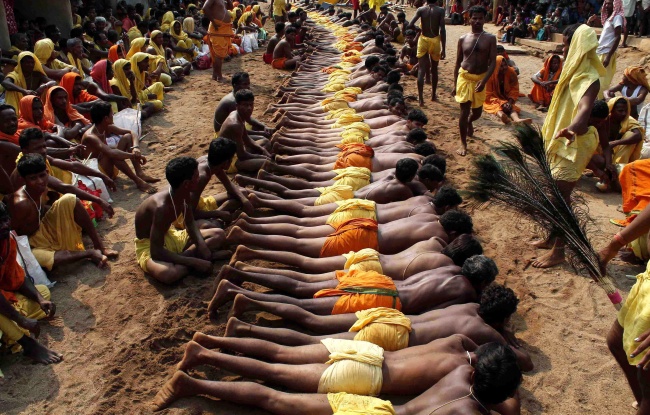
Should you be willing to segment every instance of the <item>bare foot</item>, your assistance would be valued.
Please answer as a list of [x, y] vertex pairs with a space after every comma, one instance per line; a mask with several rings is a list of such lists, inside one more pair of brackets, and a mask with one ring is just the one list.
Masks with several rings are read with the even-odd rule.
[[247, 221], [251, 218], [250, 217], [247, 213], [243, 212], [241, 212], [238, 216], [236, 220], [237, 221], [241, 220], [245, 222], [249, 222]]
[[231, 291], [231, 289], [238, 289], [238, 287], [228, 281], [222, 280], [219, 284], [215, 293], [210, 303], [209, 302], [208, 310], [210, 318], [216, 318], [218, 314], [218, 309], [229, 301], [232, 300], [237, 293], [235, 291]]
[[141, 191], [148, 194], [153, 194], [157, 192], [157, 190], [155, 187], [148, 183], [143, 179], [141, 183], [136, 183], [137, 188]]
[[19, 344], [23, 347], [23, 354], [37, 363], [46, 364], [52, 364], [61, 362], [63, 359], [63, 355], [46, 347], [30, 336], [24, 336], [19, 340]]
[[238, 318], [242, 316], [249, 308], [251, 304], [250, 299], [243, 294], [237, 294], [235, 297], [230, 313], [229, 312], [229, 317], [233, 318]]
[[240, 261], [244, 261], [255, 258], [255, 251], [243, 245], [239, 245], [236, 250], [229, 263], [230, 266], [233, 266], [236, 262]]
[[256, 195], [252, 193], [251, 192], [248, 196], [248, 198], [251, 203], [255, 208], [259, 208], [260, 206], [260, 198]]
[[421, 107], [425, 106], [425, 103], [423, 99], [419, 99], [419, 106]]
[[232, 280], [230, 277], [231, 271], [235, 270], [233, 269], [235, 268], [230, 265], [224, 265], [220, 270], [216, 278], [216, 282], [219, 283], [223, 280], [227, 280], [232, 282]]
[[204, 349], [200, 344], [194, 341], [187, 342], [183, 358], [180, 363], [177, 364], [177, 370], [184, 372], [186, 372], [195, 367], [201, 364], [201, 353]]
[[92, 249], [94, 250], [87, 250], [90, 254], [90, 258], [89, 258], [97, 267], [101, 269], [105, 268], [107, 263], [108, 259], [102, 252], [103, 251]]
[[536, 248], [541, 249], [550, 249], [554, 246], [555, 242], [554, 237], [553, 239], [549, 238], [541, 240], [538, 240], [530, 242], [530, 245]]
[[[231, 244], [236, 244], [239, 242], [237, 242], [241, 237], [244, 232], [239, 226], [234, 226], [229, 233], [226, 238], [226, 241]], [[238, 247], [236, 252], [239, 252], [239, 247]]]
[[274, 163], [270, 160], [266, 160], [261, 167], [261, 170], [270, 172], [273, 171], [274, 165]]
[[[228, 321], [224, 333], [224, 337], [240, 337], [239, 334], [243, 328], [250, 326], [235, 317], [231, 317]], [[234, 299], [237, 300], [237, 297]], [[234, 308], [234, 303], [233, 306]]]
[[105, 248], [105, 249], [102, 250], [103, 255], [104, 255], [109, 259], [114, 259], [118, 257], [119, 253], [119, 252], [114, 250]]
[[193, 387], [194, 380], [184, 372], [178, 371], [172, 377], [161, 389], [157, 394], [153, 402], [155, 412], [165, 409], [177, 400], [185, 397], [194, 396], [194, 385]]
[[464, 146], [462, 147], [456, 151], [456, 155], [457, 154], [464, 157], [467, 153], [467, 148], [468, 147]]
[[437, 94], [432, 94], [431, 100], [432, 102], [436, 102], [438, 101]]
[[142, 179], [142, 180], [148, 183], [155, 183], [160, 182], [161, 179], [152, 177], [146, 174], [143, 173], [138, 176]]
[[555, 248], [550, 251], [537, 259], [538, 260], [533, 261], [532, 266], [536, 268], [549, 268], [556, 265], [563, 263], [565, 259], [564, 249], [559, 249]]
[[239, 185], [244, 186], [252, 185], [254, 186], [253, 182], [252, 184], [249, 177], [237, 174], [238, 175], [235, 175], [234, 179]]
[[[269, 178], [270, 173], [262, 169], [258, 170], [257, 179], [262, 180], [267, 180], [268, 176]], [[268, 161], [269, 160], [265, 161], [268, 162]]]

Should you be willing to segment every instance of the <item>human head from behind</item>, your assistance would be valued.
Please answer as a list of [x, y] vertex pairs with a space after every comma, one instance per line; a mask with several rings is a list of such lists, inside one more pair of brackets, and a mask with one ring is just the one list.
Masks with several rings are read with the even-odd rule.
[[441, 155], [437, 154], [433, 154], [424, 158], [421, 163], [423, 166], [429, 164], [434, 166], [438, 168], [444, 176], [446, 173], [446, 159]]
[[467, 259], [473, 256], [482, 254], [483, 252], [480, 242], [472, 234], [463, 234], [456, 238], [443, 249], [441, 253], [451, 258], [454, 263], [458, 266], [463, 266]]
[[387, 74], [386, 78], [386, 82], [389, 84], [394, 84], [399, 83], [399, 82], [401, 78], [401, 71], [399, 70], [392, 70]]
[[[491, 259], [481, 254], [477, 254], [466, 259], [461, 268], [461, 274], [468, 279], [478, 294], [480, 295], [484, 289], [494, 282], [495, 279], [499, 272], [496, 263]], [[458, 239], [465, 238], [471, 235], [469, 233], [461, 235]]]
[[237, 111], [241, 118], [245, 121], [249, 121], [252, 116], [254, 108], [254, 95], [252, 91], [248, 89], [244, 89], [236, 92], [235, 97]]
[[425, 114], [421, 110], [417, 109], [413, 109], [408, 113], [407, 120], [407, 128], [411, 129], [418, 128], [422, 128], [428, 123], [428, 119]]
[[18, 119], [15, 109], [10, 105], [4, 104], [0, 106], [0, 132], [9, 135], [13, 136], [17, 132], [18, 128]]
[[277, 22], [275, 25], [275, 32], [277, 37], [280, 38], [283, 36], [284, 36], [286, 24], [285, 26], [284, 22]]
[[505, 330], [511, 316], [516, 312], [519, 301], [513, 290], [502, 285], [498, 284], [491, 284], [483, 290], [480, 299], [478, 313], [481, 318], [489, 325], [499, 331]]
[[198, 162], [193, 157], [176, 157], [168, 162], [165, 171], [166, 178], [170, 185], [171, 189], [175, 192], [180, 191], [188, 194], [196, 189], [198, 180]]
[[477, 359], [472, 377], [472, 391], [476, 399], [483, 405], [495, 405], [503, 402], [515, 394], [522, 380], [522, 373], [517, 362], [517, 356], [509, 347], [493, 342], [479, 346], [475, 351]]
[[440, 188], [432, 198], [432, 202], [435, 208], [437, 214], [443, 214], [452, 210], [457, 209], [462, 202], [462, 198], [457, 191], [453, 187], [449, 185], [445, 185]]
[[[436, 190], [444, 180], [444, 175], [435, 167], [431, 165], [425, 165], [420, 167], [417, 173], [418, 180], [426, 187], [428, 191], [432, 192]], [[428, 144], [430, 143], [422, 143], [417, 146]]]
[[581, 25], [580, 23], [576, 23], [565, 28], [563, 32], [563, 49], [564, 59], [566, 60], [574, 34]]
[[597, 128], [601, 128], [605, 127], [608, 123], [610, 114], [609, 107], [605, 100], [595, 100], [590, 116], [589, 121], [589, 125]]
[[45, 36], [51, 40], [56, 44], [61, 38], [61, 33], [57, 26], [53, 24], [51, 24], [45, 27], [44, 32]]
[[366, 58], [366, 59], [364, 63], [364, 66], [368, 72], [372, 71], [373, 68], [378, 64], [380, 60], [379, 56], [375, 55], [371, 55]]
[[406, 113], [406, 104], [403, 98], [399, 97], [394, 97], [389, 100], [389, 111], [393, 114], [399, 116], [404, 116]]
[[25, 185], [25, 190], [33, 196], [39, 197], [47, 191], [48, 180], [49, 176], [46, 169], [46, 165], [44, 157], [39, 154], [25, 154], [17, 163], [16, 168], [19, 174], [23, 178]]
[[418, 162], [410, 158], [403, 158], [396, 163], [395, 174], [396, 179], [402, 183], [408, 183], [414, 179], [417, 173], [418, 169]]
[[236, 153], [236, 144], [233, 140], [221, 137], [211, 141], [208, 152], [208, 163], [211, 169], [217, 169], [226, 170], [230, 165], [232, 160]]
[[[471, 218], [467, 213], [457, 210], [449, 210], [439, 217], [439, 222], [449, 236], [449, 240], [452, 241], [459, 236], [465, 234], [471, 234], [473, 231], [473, 222]], [[430, 166], [432, 168], [436, 167]]]
[[425, 142], [427, 139], [427, 135], [425, 131], [423, 129], [419, 128], [414, 128], [407, 133], [406, 140], [407, 142], [414, 145]]
[[385, 39], [383, 35], [379, 35], [375, 37], [375, 46], [382, 48], [383, 48]]
[[38, 128], [28, 128], [20, 132], [19, 141], [19, 145], [23, 154], [38, 154], [46, 158], [47, 153], [47, 149], [46, 142], [43, 132]]
[[420, 143], [415, 146], [414, 151], [415, 153], [424, 157], [435, 154], [436, 152], [436, 148], [434, 144], [430, 142], [426, 141], [421, 143]]
[[240, 90], [246, 89], [250, 89], [250, 75], [246, 72], [237, 72], [232, 76], [231, 81], [233, 89], [233, 94]]
[[110, 103], [103, 101], [94, 104], [90, 111], [90, 116], [92, 123], [96, 125], [107, 126], [113, 124], [113, 113], [112, 108]]

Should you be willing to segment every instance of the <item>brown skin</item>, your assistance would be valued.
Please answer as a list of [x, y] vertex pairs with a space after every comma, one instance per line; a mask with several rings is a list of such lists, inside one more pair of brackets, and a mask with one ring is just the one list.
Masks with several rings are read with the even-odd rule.
[[268, 40], [266, 51], [267, 54], [273, 54], [274, 51], [277, 44], [280, 42], [284, 35], [284, 31], [277, 33]]
[[15, 84], [11, 78], [4, 78], [1, 85], [8, 91], [15, 91], [25, 95], [35, 95], [40, 96], [50, 87], [56, 85], [56, 82], [52, 80], [42, 73], [34, 71], [35, 61], [31, 56], [26, 56], [20, 62], [21, 67], [26, 83], [26, 88], [24, 89]]
[[[227, 24], [231, 23], [231, 17], [227, 10], [232, 9], [232, 2], [229, 0], [226, 1], [222, 0], [207, 0], [202, 8], [205, 16], [210, 19], [214, 26], [218, 27], [222, 24]], [[212, 79], [226, 84], [228, 81], [223, 77], [222, 72], [223, 59], [215, 57], [213, 57], [213, 74]]]
[[275, 47], [273, 51], [273, 59], [278, 59], [285, 58], [284, 69], [295, 69], [302, 58], [300, 55], [294, 57], [292, 46], [295, 42], [296, 32], [292, 33], [286, 34], [284, 39], [280, 40]]
[[52, 92], [50, 96], [55, 115], [61, 123], [65, 126], [63, 134], [64, 138], [68, 140], [80, 140], [83, 134], [91, 125], [86, 126], [81, 120], [77, 120], [71, 123], [67, 113], [68, 95], [66, 91], [62, 89], [57, 89], [56, 91]]
[[[5, 174], [10, 174], [15, 168], [16, 163], [15, 161], [21, 149], [16, 145], [7, 141], [0, 140], [0, 167], [4, 170]], [[6, 109], [0, 113], [0, 132], [10, 135], [14, 135], [17, 131], [18, 127], [18, 117], [13, 109]], [[5, 194], [13, 192], [13, 188], [8, 181], [6, 182], [0, 180], [0, 193]]]
[[[242, 80], [233, 86], [233, 91], [220, 99], [214, 114], [213, 123], [214, 130], [217, 134], [221, 128], [221, 125], [230, 114], [237, 109], [237, 105], [234, 96], [237, 91], [244, 89], [250, 89], [250, 78], [243, 78]], [[275, 129], [268, 128], [266, 125], [251, 116], [249, 123], [254, 129], [247, 131], [249, 135], [256, 135], [255, 139], [261, 138], [256, 136], [269, 137], [275, 132]]]
[[[471, 32], [461, 37], [458, 42], [457, 53], [457, 59], [454, 71], [454, 88], [452, 95], [456, 95], [456, 84], [460, 67], [472, 74], [485, 74], [484, 78], [476, 84], [476, 93], [484, 90], [486, 84], [496, 67], [496, 36], [484, 32], [483, 28], [485, 17], [482, 13], [475, 13], [470, 16]], [[471, 109], [471, 102], [460, 103], [460, 113], [459, 124], [461, 147], [456, 153], [464, 157], [467, 153], [467, 136], [473, 137], [473, 122], [480, 118], [482, 111], [482, 107]]]

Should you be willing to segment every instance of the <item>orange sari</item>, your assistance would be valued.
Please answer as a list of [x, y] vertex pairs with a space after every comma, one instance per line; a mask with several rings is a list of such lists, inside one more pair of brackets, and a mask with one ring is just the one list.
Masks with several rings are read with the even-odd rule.
[[342, 255], [351, 251], [359, 251], [365, 248], [370, 248], [378, 250], [378, 225], [375, 220], [363, 218], [356, 218], [341, 223], [336, 227], [334, 232], [328, 235], [320, 253], [320, 258]]
[[[507, 103], [509, 99], [518, 100], [519, 96], [519, 86], [517, 74], [513, 68], [507, 67], [504, 77], [503, 92], [500, 87], [499, 75], [502, 62], [504, 58], [501, 56], [497, 56], [496, 61], [496, 69], [488, 81], [485, 88], [486, 94], [486, 99], [483, 105], [483, 109], [488, 113], [495, 114], [500, 111], [503, 104]], [[512, 111], [519, 113], [520, 109], [516, 105], [512, 105]]]
[[[44, 119], [56, 125], [56, 116], [52, 105], [51, 98], [52, 93], [58, 89], [65, 91], [63, 87], [59, 86], [55, 86], [48, 89], [46, 96], [46, 99], [44, 103]], [[91, 124], [88, 120], [71, 106], [70, 100], [68, 98], [66, 112], [69, 119], [68, 123], [64, 126], [68, 127], [77, 121], [81, 121], [85, 125]]]
[[[550, 105], [553, 92], [550, 92], [541, 86], [534, 83], [531, 92], [528, 96], [531, 101], [537, 104], [541, 104], [546, 107]], [[549, 77], [551, 60], [557, 55], [552, 55], [545, 60], [544, 66], [540, 71], [540, 77], [543, 82], [553, 81], [557, 81], [561, 75], [562, 67], [562, 61], [560, 58], [560, 66], [557, 72], [553, 74], [552, 78]]]
[[38, 128], [44, 131], [53, 131], [54, 125], [52, 122], [46, 120], [44, 117], [36, 125], [33, 115], [33, 104], [35, 100], [41, 100], [38, 96], [25, 96], [21, 99], [19, 104], [20, 108], [20, 117], [18, 121], [18, 127], [19, 131], [29, 128]]
[[25, 278], [25, 273], [23, 269], [17, 262], [17, 246], [14, 238], [10, 236], [7, 240], [0, 242], [0, 251], [4, 253], [7, 249], [4, 263], [0, 264], [0, 293], [5, 297], [7, 301], [14, 303], [18, 301], [14, 294], [23, 285]]
[[70, 104], [76, 104], [98, 100], [97, 96], [90, 94], [86, 90], [82, 90], [76, 98], [73, 94], [74, 84], [77, 79], [83, 79], [81, 75], [71, 72], [65, 74], [62, 78], [60, 82], [60, 86], [64, 88], [68, 94], [68, 100]]
[[642, 159], [626, 164], [623, 168], [619, 176], [619, 180], [622, 192], [622, 210], [628, 216], [623, 220], [609, 220], [614, 224], [621, 226], [627, 226], [635, 219], [638, 214], [650, 204], [650, 159]]
[[358, 143], [353, 143], [349, 144], [342, 144], [335, 146], [342, 150], [338, 155], [337, 160], [334, 165], [334, 169], [340, 169], [348, 167], [363, 167], [372, 170], [372, 159], [374, 156], [374, 152], [373, 148], [367, 145]]

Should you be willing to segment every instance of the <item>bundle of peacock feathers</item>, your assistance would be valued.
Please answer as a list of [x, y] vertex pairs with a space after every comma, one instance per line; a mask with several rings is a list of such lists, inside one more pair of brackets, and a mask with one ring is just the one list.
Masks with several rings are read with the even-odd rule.
[[494, 150], [499, 159], [491, 155], [483, 155], [474, 160], [475, 167], [470, 176], [471, 180], [467, 191], [475, 206], [492, 203], [522, 215], [537, 223], [547, 234], [562, 238], [566, 243], [567, 259], [578, 273], [590, 276], [606, 293], [616, 308], [620, 308], [622, 299], [614, 285], [612, 279], [606, 275], [601, 266], [598, 255], [592, 246], [586, 233], [587, 225], [591, 222], [584, 199], [573, 195], [571, 207], [566, 203], [551, 173], [540, 131], [528, 125], [516, 126], [514, 135], [519, 145], [501, 141]]

